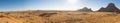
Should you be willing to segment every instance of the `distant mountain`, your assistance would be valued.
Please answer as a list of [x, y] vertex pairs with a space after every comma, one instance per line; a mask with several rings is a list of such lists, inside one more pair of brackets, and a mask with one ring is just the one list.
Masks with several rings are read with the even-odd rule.
[[89, 9], [86, 7], [82, 8], [84, 9], [80, 9], [77, 11], [86, 12], [92, 12], [91, 8]]
[[120, 11], [115, 5], [114, 3], [109, 3], [107, 7], [105, 8], [103, 7], [98, 10], [100, 12], [109, 12]]

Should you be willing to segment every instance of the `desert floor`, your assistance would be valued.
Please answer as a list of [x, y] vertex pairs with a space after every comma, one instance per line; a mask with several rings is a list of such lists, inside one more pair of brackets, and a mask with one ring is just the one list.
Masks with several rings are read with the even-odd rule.
[[120, 14], [116, 14], [112, 12], [68, 12], [70, 11], [66, 12], [62, 11], [55, 12], [47, 11], [49, 12], [41, 11], [23, 11], [25, 12], [22, 11], [20, 12], [1, 12], [0, 15], [0, 23], [120, 23]]

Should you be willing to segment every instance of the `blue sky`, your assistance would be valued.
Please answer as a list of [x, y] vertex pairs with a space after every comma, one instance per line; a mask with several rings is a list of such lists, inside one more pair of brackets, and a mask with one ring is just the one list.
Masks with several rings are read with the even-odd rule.
[[80, 9], [84, 7], [87, 7], [92, 9], [93, 10], [97, 10], [101, 8], [101, 7], [105, 7], [109, 4], [107, 3], [113, 3], [117, 6], [116, 7], [120, 8], [120, 3], [119, 5], [120, 1], [120, 0], [0, 0], [0, 11], [7, 11], [20, 10], [75, 10]]
[[0, 0], [0, 11], [9, 11], [13, 10], [24, 9], [26, 1], [24, 0]]

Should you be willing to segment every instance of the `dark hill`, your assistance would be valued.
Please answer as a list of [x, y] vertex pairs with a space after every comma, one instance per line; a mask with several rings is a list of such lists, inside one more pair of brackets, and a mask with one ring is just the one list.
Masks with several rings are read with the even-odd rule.
[[98, 10], [98, 11], [103, 12], [110, 12], [119, 11], [119, 9], [113, 4], [115, 3], [109, 3], [107, 7], [105, 8], [103, 7]]

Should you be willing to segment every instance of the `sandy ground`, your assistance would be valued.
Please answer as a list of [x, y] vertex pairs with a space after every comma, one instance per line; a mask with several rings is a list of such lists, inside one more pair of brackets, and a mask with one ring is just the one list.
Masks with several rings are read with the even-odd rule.
[[65, 11], [61, 12], [62, 11], [54, 12], [48, 12], [34, 11], [25, 11], [23, 12], [6, 12], [0, 13], [0, 23], [120, 23], [120, 14], [116, 14], [112, 12], [63, 12]]

